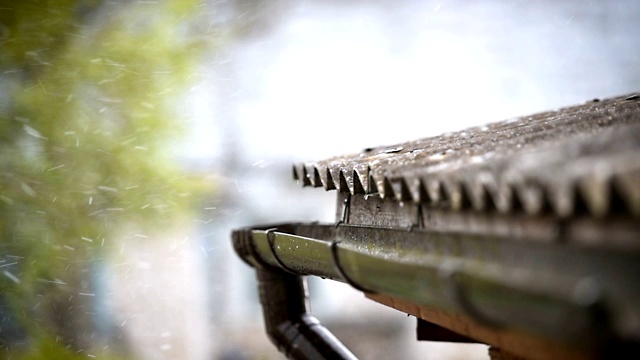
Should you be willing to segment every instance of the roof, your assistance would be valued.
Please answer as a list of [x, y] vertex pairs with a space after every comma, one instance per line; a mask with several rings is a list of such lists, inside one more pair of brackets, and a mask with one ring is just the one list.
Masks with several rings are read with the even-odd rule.
[[420, 203], [457, 210], [466, 208], [504, 212], [521, 210], [529, 214], [551, 212], [563, 217], [582, 212], [598, 217], [621, 211], [640, 217], [640, 95], [632, 94], [604, 100], [593, 100], [584, 104], [555, 110], [393, 145], [366, 149], [359, 153], [294, 165], [293, 176], [305, 186], [322, 187], [352, 194], [378, 194], [383, 198]]

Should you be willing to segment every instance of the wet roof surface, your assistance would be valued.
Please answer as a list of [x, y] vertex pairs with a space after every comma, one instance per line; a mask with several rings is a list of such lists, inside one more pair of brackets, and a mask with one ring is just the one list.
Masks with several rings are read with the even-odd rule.
[[594, 216], [604, 216], [612, 212], [625, 212], [640, 217], [640, 97], [637, 93], [604, 100], [594, 100], [584, 104], [536, 114], [394, 145], [369, 148], [359, 153], [335, 157], [325, 160], [294, 165], [294, 178], [304, 185], [357, 194], [378, 194], [384, 198], [425, 203], [457, 210], [467, 207], [479, 210], [496, 209], [502, 213], [520, 209], [532, 215], [549, 210], [563, 217], [584, 210]]

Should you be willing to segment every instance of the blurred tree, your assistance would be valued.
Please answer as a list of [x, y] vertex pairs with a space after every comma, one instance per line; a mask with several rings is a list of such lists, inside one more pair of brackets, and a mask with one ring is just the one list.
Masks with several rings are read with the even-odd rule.
[[25, 0], [1, 3], [0, 8], [0, 308], [0, 344], [4, 350], [20, 350], [38, 359], [40, 353], [64, 359], [76, 352], [90, 349], [95, 334], [91, 314], [97, 292], [92, 277], [116, 236], [126, 231], [148, 235], [168, 229], [187, 218], [186, 210], [194, 194], [194, 183], [178, 165], [172, 151], [184, 120], [178, 107], [181, 91], [188, 82], [205, 44], [202, 37], [192, 38], [190, 28], [197, 13], [197, 1], [171, 0], [159, 2], [104, 2], [93, 0]]

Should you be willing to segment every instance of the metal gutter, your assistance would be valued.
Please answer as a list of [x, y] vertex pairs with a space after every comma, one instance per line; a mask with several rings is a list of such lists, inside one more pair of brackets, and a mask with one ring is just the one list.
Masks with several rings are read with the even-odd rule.
[[640, 341], [640, 305], [636, 300], [640, 298], [640, 261], [637, 253], [604, 250], [597, 248], [579, 248], [539, 242], [523, 242], [497, 237], [432, 232], [422, 229], [399, 229], [352, 225], [291, 224], [284, 227], [245, 229], [234, 232], [234, 244], [237, 252], [246, 262], [259, 269], [274, 269], [294, 275], [314, 275], [348, 283], [366, 293], [379, 293], [408, 301], [415, 304], [464, 315], [491, 328], [521, 330], [557, 342], [594, 352], [604, 349], [613, 339], [634, 342]]
[[233, 233], [234, 247], [244, 260], [256, 267], [260, 301], [262, 305], [266, 332], [270, 339], [287, 358], [305, 360], [317, 360], [326, 359], [349, 360], [357, 358], [309, 312], [308, 296], [305, 279], [281, 267], [268, 265], [264, 258], [258, 253], [250, 230], [238, 230]]

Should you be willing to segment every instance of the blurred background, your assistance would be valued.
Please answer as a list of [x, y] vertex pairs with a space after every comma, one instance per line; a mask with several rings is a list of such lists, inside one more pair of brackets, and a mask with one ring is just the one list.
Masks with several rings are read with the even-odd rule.
[[[357, 152], [367, 147], [389, 144], [640, 90], [640, 3], [636, 1], [413, 1], [353, 0], [348, 1], [58, 0], [0, 1], [0, 357], [23, 359], [282, 359], [265, 336], [252, 271], [233, 254], [230, 241], [231, 228], [261, 223], [316, 220], [333, 222], [335, 194], [319, 189], [303, 189], [292, 180], [291, 163]], [[310, 278], [312, 308], [322, 322], [362, 359], [488, 359], [485, 345], [454, 345], [415, 341], [415, 319], [372, 302], [345, 285]]]

